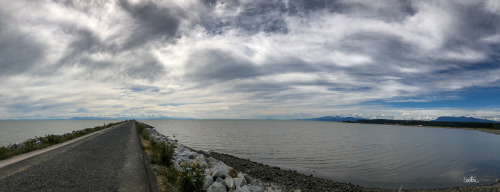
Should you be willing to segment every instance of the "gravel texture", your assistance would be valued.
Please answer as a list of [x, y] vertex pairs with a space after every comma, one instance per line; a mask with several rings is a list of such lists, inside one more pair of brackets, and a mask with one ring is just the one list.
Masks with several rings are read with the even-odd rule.
[[118, 175], [122, 168], [125, 161], [125, 156], [124, 152], [126, 148], [133, 121], [129, 121], [114, 128], [61, 154], [53, 158], [29, 168], [23, 171], [7, 177], [0, 181], [0, 191], [6, 192], [11, 191], [118, 191], [120, 183]]

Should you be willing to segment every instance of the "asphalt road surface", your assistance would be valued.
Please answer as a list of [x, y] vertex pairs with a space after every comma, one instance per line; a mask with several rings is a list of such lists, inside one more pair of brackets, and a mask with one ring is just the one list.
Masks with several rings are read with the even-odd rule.
[[133, 120], [111, 128], [100, 134], [97, 134], [56, 150], [1, 168], [0, 172], [7, 176], [0, 180], [0, 191], [6, 192], [9, 191], [150, 191], [147, 176], [138, 138]]

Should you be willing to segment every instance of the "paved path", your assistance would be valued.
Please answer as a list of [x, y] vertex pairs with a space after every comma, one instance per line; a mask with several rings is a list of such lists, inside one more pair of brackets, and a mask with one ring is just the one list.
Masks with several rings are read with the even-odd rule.
[[129, 122], [113, 127], [102, 133], [93, 135], [84, 139], [28, 159], [0, 168], [0, 176], [5, 175], [0, 181], [0, 191], [111, 191], [149, 191], [149, 186], [141, 149], [133, 120]]

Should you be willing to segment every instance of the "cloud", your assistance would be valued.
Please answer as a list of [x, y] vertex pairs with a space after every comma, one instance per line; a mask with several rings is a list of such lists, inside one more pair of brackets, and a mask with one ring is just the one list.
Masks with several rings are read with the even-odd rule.
[[208, 50], [196, 51], [189, 56], [189, 59], [186, 63], [186, 70], [185, 79], [190, 79], [196, 82], [205, 83], [217, 83], [217, 81], [228, 81], [236, 79], [242, 79], [254, 77], [258, 74], [258, 68], [254, 66], [250, 61], [229, 51], [206, 49]]
[[[483, 87], [500, 87], [499, 71], [500, 16], [496, 1], [442, 1], [296, 0], [258, 1], [238, 0], [196, 0], [144, 1], [111, 0], [107, 1], [73, 1], [1, 2], [6, 5], [0, 8], [0, 89], [0, 116], [15, 117], [24, 114], [39, 116], [51, 111], [51, 116], [63, 116], [83, 108], [96, 115], [156, 115], [207, 118], [239, 118], [268, 116], [279, 117], [303, 115], [321, 115], [364, 114], [367, 118], [383, 114], [398, 117], [404, 114], [418, 118], [439, 112], [428, 110], [403, 109], [369, 103], [379, 101], [434, 101], [447, 98], [442, 95]], [[455, 113], [461, 109], [443, 109], [439, 114]], [[492, 118], [498, 111], [482, 112]]]
[[44, 60], [45, 54], [45, 46], [40, 42], [36, 39], [18, 29], [12, 24], [8, 22], [9, 17], [2, 14], [2, 19], [0, 19], [0, 75], [13, 75], [21, 73], [29, 70], [35, 65], [42, 60]]

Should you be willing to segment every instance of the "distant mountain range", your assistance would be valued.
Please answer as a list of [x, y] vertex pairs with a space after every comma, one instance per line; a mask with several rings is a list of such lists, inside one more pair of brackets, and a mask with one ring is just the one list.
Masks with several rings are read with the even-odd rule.
[[[500, 123], [500, 122], [486, 119], [482, 119], [478, 118], [461, 116], [461, 117], [441, 116], [436, 119], [431, 121], [455, 122], [468, 122], [489, 123]], [[348, 121], [355, 122], [359, 120], [366, 120], [363, 118], [352, 117], [334, 116], [323, 116], [325, 117], [321, 117], [306, 119], [296, 119], [299, 120], [320, 121], [324, 121], [339, 122]]]
[[326, 116], [322, 117], [307, 119], [298, 119], [296, 120], [301, 120], [318, 121], [329, 121], [336, 122], [349, 121], [354, 122], [358, 120], [363, 119], [363, 118], [350, 117], [334, 116]]
[[439, 117], [435, 120], [432, 121], [438, 121], [455, 122], [472, 122], [489, 123], [499, 123], [498, 121], [494, 121], [486, 119], [483, 119], [471, 117], [460, 116], [460, 117], [443, 116]]
[[148, 120], [160, 120], [187, 119], [196, 119], [194, 118], [187, 118], [167, 117], [152, 117], [148, 118], [140, 117], [73, 117], [71, 118], [59, 118], [39, 119], [0, 119], [0, 121], [27, 121], [46, 120], [123, 120], [127, 119]]
[[148, 118], [140, 117], [72, 117], [74, 118], [69, 118], [69, 120], [117, 120], [132, 119], [145, 120], [143, 119], [154, 120], [165, 120], [182, 119], [195, 119], [193, 118], [186, 118], [168, 117], [152, 117]]
[[[19, 120], [123, 120], [127, 119], [148, 120], [158, 120], [181, 119], [197, 119], [195, 118], [189, 118], [167, 117], [151, 117], [147, 118], [143, 117], [74, 117], [65, 119], [64, 118], [42, 119], [0, 119], [0, 121]], [[445, 116], [441, 116], [434, 120], [430, 121], [451, 122], [464, 122], [487, 123], [500, 123], [500, 121], [494, 121], [486, 119], [482, 119], [478, 118], [461, 116], [459, 117]], [[325, 116], [321, 117], [306, 119], [293, 119], [295, 120], [318, 121], [342, 122], [346, 122], [347, 121], [351, 122], [355, 122], [359, 120], [369, 120], [364, 118], [354, 117], [332, 116]], [[372, 119], [375, 120], [377, 119]]]

